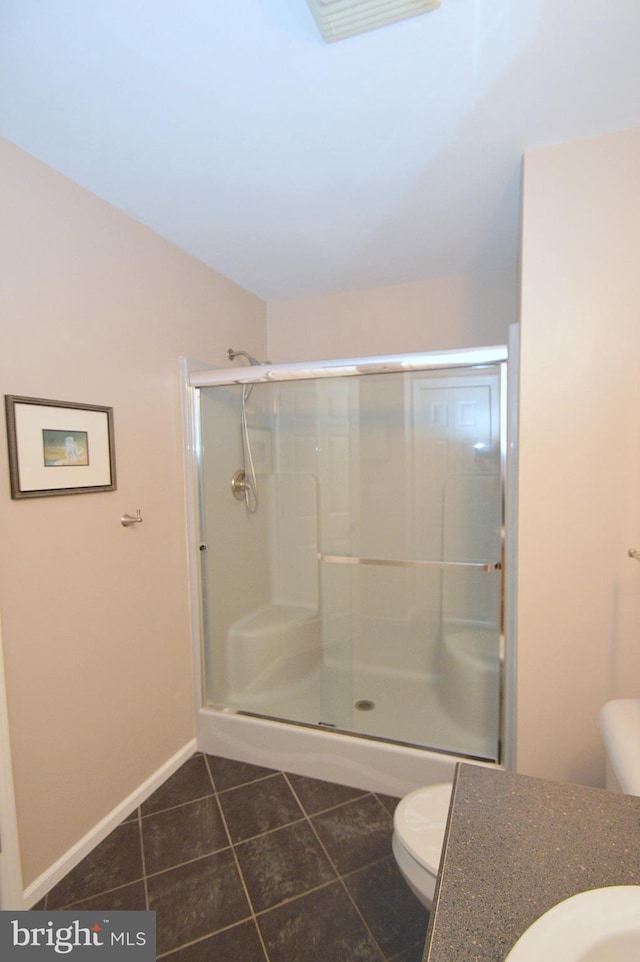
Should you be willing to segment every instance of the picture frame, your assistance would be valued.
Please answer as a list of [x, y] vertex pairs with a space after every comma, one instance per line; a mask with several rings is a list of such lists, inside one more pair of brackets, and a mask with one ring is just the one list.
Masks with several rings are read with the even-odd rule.
[[5, 395], [5, 406], [11, 490], [12, 499], [104, 492], [117, 489], [116, 478], [113, 409], [105, 406], [10, 395]]

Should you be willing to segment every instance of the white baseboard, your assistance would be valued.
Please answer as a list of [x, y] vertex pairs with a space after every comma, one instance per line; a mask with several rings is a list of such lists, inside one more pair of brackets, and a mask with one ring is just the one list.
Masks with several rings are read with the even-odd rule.
[[72, 869], [102, 841], [126, 818], [175, 772], [180, 768], [182, 764], [198, 750], [195, 738], [187, 744], [158, 769], [70, 849], [25, 889], [23, 894], [24, 904], [22, 908], [29, 909], [42, 898]]

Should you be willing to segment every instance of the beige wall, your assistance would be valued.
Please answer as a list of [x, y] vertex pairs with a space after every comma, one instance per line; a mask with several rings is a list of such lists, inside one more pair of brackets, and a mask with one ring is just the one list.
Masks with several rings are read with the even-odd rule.
[[517, 277], [507, 272], [503, 275], [481, 278], [469, 277], [448, 277], [427, 281], [306, 298], [271, 301], [268, 306], [268, 353], [273, 363], [294, 361], [380, 355], [408, 352], [435, 351], [506, 343], [508, 326], [517, 320]]
[[[0, 591], [15, 782], [25, 885], [31, 882], [194, 736], [178, 357], [183, 354], [226, 366], [226, 347], [245, 348], [260, 356], [266, 351], [266, 305], [132, 220], [6, 142], [0, 141], [1, 241], [2, 283], [0, 373], [2, 393], [109, 405], [114, 407], [118, 491], [18, 501], [10, 500], [8, 470], [0, 471]], [[119, 517], [141, 507], [144, 523], [129, 530], [120, 526]]]
[[637, 265], [640, 247], [640, 129], [586, 141], [532, 151], [525, 160], [522, 273], [519, 537], [519, 589], [518, 750], [520, 771], [598, 785], [603, 778], [603, 752], [595, 724], [599, 705], [612, 696], [640, 696], [640, 565], [626, 556], [629, 546], [640, 547], [640, 272]]

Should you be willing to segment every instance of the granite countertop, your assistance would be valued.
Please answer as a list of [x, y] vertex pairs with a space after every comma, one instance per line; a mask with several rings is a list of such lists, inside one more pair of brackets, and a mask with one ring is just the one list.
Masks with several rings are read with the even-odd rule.
[[612, 885], [640, 884], [640, 797], [618, 794], [600, 789], [536, 778], [463, 763], [457, 768], [435, 899], [426, 940], [424, 962], [503, 962], [520, 935], [540, 916], [557, 903], [581, 891]]

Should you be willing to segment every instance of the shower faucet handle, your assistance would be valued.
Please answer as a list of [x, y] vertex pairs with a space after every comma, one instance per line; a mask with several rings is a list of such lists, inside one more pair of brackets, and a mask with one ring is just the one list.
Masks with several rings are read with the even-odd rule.
[[231, 487], [234, 497], [238, 500], [244, 500], [246, 497], [246, 493], [251, 490], [250, 484], [243, 469], [239, 469], [234, 474], [231, 481]]

